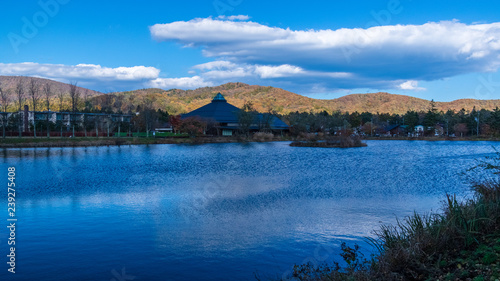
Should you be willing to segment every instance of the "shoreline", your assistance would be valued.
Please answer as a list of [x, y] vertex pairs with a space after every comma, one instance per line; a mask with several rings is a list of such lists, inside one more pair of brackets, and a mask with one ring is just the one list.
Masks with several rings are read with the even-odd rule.
[[[211, 143], [238, 143], [261, 142], [296, 141], [296, 139], [282, 137], [278, 137], [271, 140], [262, 141], [262, 140], [245, 139], [234, 137], [209, 137], [187, 138], [160, 138], [126, 137], [94, 138], [90, 137], [72, 138], [48, 138], [44, 137], [34, 138], [27, 138], [10, 137], [3, 139], [0, 138], [0, 148], [26, 148], [49, 147], [80, 147], [103, 146], [138, 145], [161, 144], [191, 144], [193, 145]], [[427, 141], [500, 141], [500, 138], [448, 138], [438, 137], [419, 138], [397, 137], [366, 137], [361, 140], [371, 140], [369, 141], [385, 140]]]
[[68, 147], [87, 147], [110, 146], [133, 145], [175, 144], [179, 144], [196, 145], [214, 143], [239, 143], [262, 142], [290, 141], [290, 139], [281, 138], [268, 141], [248, 140], [232, 137], [212, 137], [190, 138], [137, 138], [127, 137], [95, 138], [47, 138], [41, 137], [39, 138], [14, 138], [0, 139], [0, 148], [6, 149], [9, 148], [17, 148]]

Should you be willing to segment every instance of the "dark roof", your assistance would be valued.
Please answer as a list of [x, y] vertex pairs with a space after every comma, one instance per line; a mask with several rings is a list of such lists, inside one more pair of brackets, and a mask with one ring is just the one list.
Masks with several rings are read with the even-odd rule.
[[212, 101], [212, 102], [195, 110], [181, 116], [181, 118], [185, 118], [192, 117], [196, 116], [203, 119], [209, 119], [219, 123], [238, 123], [237, 113], [240, 109], [228, 103], [222, 95], [219, 92]]
[[[238, 112], [242, 110], [228, 103], [222, 94], [218, 93], [210, 103], [195, 110], [181, 116], [182, 119], [190, 117], [198, 117], [202, 119], [210, 120], [214, 121], [218, 123], [228, 123], [239, 124], [238, 116]], [[290, 127], [281, 120], [275, 116], [270, 119], [270, 123], [272, 129], [287, 129]], [[257, 119], [255, 123], [258, 124], [263, 118], [265, 114], [258, 114], [256, 117]]]
[[[270, 127], [273, 129], [289, 129], [289, 126], [285, 123], [279, 118], [275, 116], [273, 116], [269, 119]], [[263, 119], [265, 115], [268, 115], [268, 113], [263, 113], [265, 114], [258, 114], [257, 117], [256, 123], [260, 123]]]
[[223, 102], [227, 102], [223, 95], [219, 93], [213, 98], [212, 102], [215, 102], [219, 101]]
[[391, 131], [401, 126], [399, 125], [391, 125], [385, 128], [387, 129], [384, 130], [388, 131]]

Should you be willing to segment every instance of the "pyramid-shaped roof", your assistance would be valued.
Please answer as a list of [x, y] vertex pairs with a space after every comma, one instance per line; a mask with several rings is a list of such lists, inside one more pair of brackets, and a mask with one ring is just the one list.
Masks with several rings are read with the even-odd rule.
[[[238, 118], [238, 114], [241, 110], [241, 109], [228, 103], [222, 94], [218, 93], [213, 99], [212, 102], [195, 110], [181, 116], [182, 119], [190, 117], [196, 117], [207, 120], [214, 121], [221, 124], [226, 123], [226, 128], [237, 128], [239, 122]], [[290, 127], [276, 116], [272, 116], [269, 120], [269, 124], [272, 129], [287, 129]], [[267, 114], [258, 113], [260, 114], [256, 114], [254, 124], [259, 124], [264, 119], [264, 115], [269, 115]], [[253, 129], [259, 129], [254, 125], [250, 127]]]
[[192, 117], [196, 116], [203, 119], [212, 120], [219, 123], [238, 123], [238, 113], [241, 109], [228, 103], [222, 94], [218, 93], [214, 98], [212, 102], [193, 111], [186, 114], [182, 115], [182, 118]]
[[212, 102], [216, 102], [219, 101], [223, 102], [227, 102], [223, 95], [220, 93], [219, 93], [213, 98]]

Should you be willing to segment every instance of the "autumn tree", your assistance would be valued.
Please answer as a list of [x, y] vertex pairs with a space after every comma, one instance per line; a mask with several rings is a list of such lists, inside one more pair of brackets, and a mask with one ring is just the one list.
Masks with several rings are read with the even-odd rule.
[[178, 131], [182, 122], [181, 120], [181, 116], [179, 115], [171, 115], [169, 118], [169, 122], [173, 128], [175, 134]]
[[187, 133], [191, 137], [195, 137], [203, 134], [207, 124], [203, 121], [200, 119], [196, 117], [189, 117], [182, 120], [180, 126], [180, 130], [183, 132]]
[[454, 126], [454, 130], [456, 134], [460, 134], [461, 137], [463, 137], [469, 130], [466, 123], [459, 123]]

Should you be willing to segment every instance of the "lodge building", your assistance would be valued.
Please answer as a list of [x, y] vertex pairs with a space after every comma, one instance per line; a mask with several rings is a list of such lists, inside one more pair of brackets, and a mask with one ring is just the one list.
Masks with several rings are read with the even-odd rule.
[[[228, 136], [234, 135], [240, 128], [239, 114], [242, 110], [236, 106], [229, 104], [222, 94], [218, 93], [210, 103], [186, 114], [181, 115], [181, 119], [193, 117], [199, 118], [209, 124], [213, 124], [211, 131], [205, 133], [210, 134]], [[251, 132], [266, 130], [281, 134], [289, 130], [289, 126], [276, 116], [266, 113], [255, 114], [254, 120], [249, 128]]]

